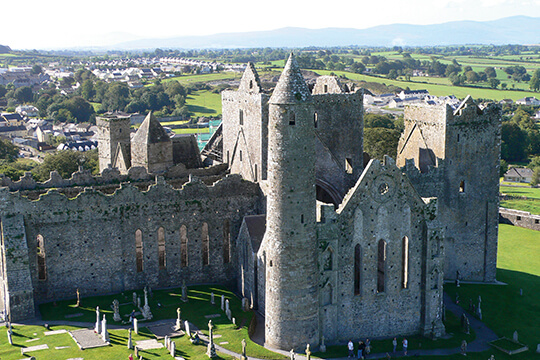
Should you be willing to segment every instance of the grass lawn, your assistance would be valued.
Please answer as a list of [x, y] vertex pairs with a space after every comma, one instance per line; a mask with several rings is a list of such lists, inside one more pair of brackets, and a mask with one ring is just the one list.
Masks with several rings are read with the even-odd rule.
[[[214, 334], [222, 336], [215, 343], [229, 342], [220, 346], [241, 353], [241, 340], [246, 338], [248, 355], [264, 359], [284, 359], [284, 356], [274, 353], [256, 344], [249, 340], [248, 329], [253, 313], [241, 311], [241, 301], [232, 292], [221, 286], [206, 285], [189, 287], [188, 295], [189, 301], [185, 303], [181, 302], [181, 289], [156, 290], [148, 301], [154, 316], [152, 321], [176, 318], [176, 310], [179, 306], [182, 310], [182, 319], [188, 320], [208, 335], [208, 320], [205, 316], [215, 314], [221, 315], [212, 319], [215, 326]], [[76, 321], [95, 322], [95, 306], [99, 305], [102, 312], [106, 314], [109, 324], [120, 325], [112, 320], [112, 311], [110, 305], [115, 298], [121, 302], [120, 312], [126, 320], [133, 307], [131, 302], [132, 292], [106, 296], [82, 298], [83, 307], [74, 308], [75, 300], [59, 301], [55, 306], [51, 303], [41, 305], [40, 310], [43, 315], [43, 320], [66, 320], [65, 315], [83, 312], [83, 316], [69, 319]], [[91, 350], [84, 350], [84, 359], [112, 359], [127, 358], [129, 352], [126, 347], [127, 343], [127, 330], [113, 330], [111, 336], [115, 341], [112, 347], [95, 350], [99, 355], [92, 357], [85, 355]], [[187, 359], [203, 359], [207, 347], [191, 345], [185, 336], [177, 340], [177, 353]], [[229, 321], [220, 307], [221, 295], [230, 300], [230, 307], [237, 324], [238, 328]], [[24, 343], [24, 339], [31, 337], [29, 333], [40, 331], [36, 337], [43, 338], [42, 333], [44, 329], [40, 327], [23, 326], [20, 331], [25, 333], [20, 342]], [[70, 346], [81, 353], [68, 335], [67, 345], [52, 345], [48, 337], [44, 339], [52, 350], [46, 352], [55, 352], [54, 346]], [[144, 357], [150, 359], [170, 356], [162, 349], [163, 354], [159, 351], [153, 350]], [[0, 356], [4, 360], [3, 352], [4, 348], [11, 350], [13, 348], [2, 342], [0, 346]], [[140, 336], [147, 338], [154, 337], [145, 329]], [[216, 305], [210, 305], [211, 292], [214, 292]], [[20, 349], [16, 348], [16, 352], [19, 356], [12, 359], [20, 359]], [[43, 342], [37, 341], [25, 346], [37, 345]], [[112, 356], [103, 357], [103, 349]], [[137, 295], [143, 297], [142, 292], [137, 290]], [[144, 321], [140, 321], [138, 326], [144, 326]], [[58, 358], [53, 356], [45, 359], [54, 359]], [[162, 307], [157, 307], [158, 301]], [[63, 326], [54, 329], [67, 328]], [[46, 350], [38, 353], [45, 354]], [[142, 340], [137, 337], [133, 340]]]
[[91, 102], [90, 103], [93, 107], [95, 112], [97, 112], [102, 108], [102, 104], [101, 103]]
[[209, 128], [186, 128], [184, 129], [172, 129], [172, 131], [176, 134], [196, 134], [209, 133]]
[[221, 94], [205, 90], [193, 92], [186, 97], [186, 104], [189, 110], [195, 117], [206, 116], [216, 116], [221, 115], [222, 111], [221, 102]]
[[528, 198], [540, 200], [540, 188], [524, 187], [523, 187], [500, 186], [500, 192], [506, 194], [514, 196], [523, 196]]
[[[470, 285], [464, 284], [458, 289], [452, 284], [445, 284], [445, 291], [455, 298], [456, 292], [459, 292], [462, 307], [468, 308], [470, 298], [477, 304], [479, 294], [482, 298], [482, 305], [483, 321], [501, 337], [512, 338], [513, 332], [517, 330], [519, 335], [519, 341], [527, 345], [532, 352], [513, 355], [511, 359], [539, 359], [540, 355], [534, 354], [537, 345], [540, 341], [540, 334], [538, 325], [540, 321], [540, 232], [503, 224], [499, 226], [498, 264], [497, 279], [509, 285]], [[497, 360], [504, 359], [510, 359], [510, 356], [496, 350], [489, 352], [484, 352], [484, 359], [488, 358], [488, 353], [494, 353]], [[523, 296], [519, 295], [519, 290], [523, 288]]]
[[500, 186], [500, 192], [511, 196], [520, 197], [526, 197], [527, 199], [514, 198], [501, 201], [500, 205], [503, 207], [513, 209], [525, 211], [529, 212], [533, 214], [540, 214], [540, 188], [522, 187]]
[[173, 81], [175, 80], [179, 82], [183, 85], [186, 85], [198, 83], [205, 83], [213, 81], [221, 80], [225, 80], [240, 79], [243, 73], [231, 72], [218, 72], [220, 73], [202, 74], [190, 74], [164, 79], [163, 82]]

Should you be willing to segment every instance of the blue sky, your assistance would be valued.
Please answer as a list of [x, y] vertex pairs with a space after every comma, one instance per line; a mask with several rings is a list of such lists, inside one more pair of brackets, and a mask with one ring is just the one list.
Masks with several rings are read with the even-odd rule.
[[71, 1], [65, 0], [27, 0], [23, 2], [7, 1], [0, 5], [3, 20], [0, 32], [0, 44], [10, 46], [14, 49], [45, 49], [66, 47], [111, 45], [120, 41], [141, 38], [164, 38], [188, 35], [206, 35], [225, 32], [235, 32], [269, 30], [290, 26], [312, 28], [338, 27], [361, 28], [393, 23], [432, 24], [458, 20], [474, 20], [478, 21], [493, 20], [509, 16], [520, 15], [540, 17], [540, 0], [348, 0], [312, 0], [308, 1], [280, 0], [265, 1], [247, 0], [206, 0], [202, 1], [184, 0], [122, 1], [114, 0]]

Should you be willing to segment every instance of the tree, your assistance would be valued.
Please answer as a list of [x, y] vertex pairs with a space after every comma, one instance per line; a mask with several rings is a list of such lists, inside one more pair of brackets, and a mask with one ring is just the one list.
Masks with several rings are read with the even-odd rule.
[[94, 84], [93, 80], [89, 79], [86, 80], [85, 79], [81, 86], [81, 95], [85, 100], [90, 101], [93, 99], [96, 94], [96, 92], [94, 88]]
[[398, 77], [398, 73], [397, 73], [396, 69], [391, 69], [388, 74], [388, 78], [391, 79], [396, 79]]
[[400, 135], [399, 131], [393, 129], [381, 128], [364, 128], [364, 151], [368, 153], [373, 158], [382, 160], [385, 154], [395, 159], [397, 152], [397, 148]]
[[0, 159], [10, 161], [8, 162], [14, 161], [17, 157], [19, 153], [19, 148], [13, 144], [8, 140], [2, 139], [0, 139]]
[[70, 178], [73, 173], [77, 171], [80, 165], [87, 169], [91, 169], [93, 173], [96, 173], [96, 169], [98, 164], [98, 157], [97, 150], [92, 150], [85, 152], [81, 152], [69, 150], [63, 150], [53, 154], [47, 155], [44, 159], [43, 163], [34, 168], [33, 174], [38, 181], [46, 181], [50, 176], [50, 171], [56, 171], [65, 179]]
[[540, 184], [540, 167], [536, 167], [533, 171], [532, 179], [531, 180], [531, 185], [533, 186], [538, 186], [536, 185]]
[[33, 93], [31, 88], [27, 86], [22, 86], [24, 87], [17, 88], [14, 92], [14, 98], [20, 103], [27, 103], [32, 101], [33, 99]]
[[36, 64], [36, 65], [33, 66], [31, 72], [33, 74], [40, 74], [42, 72], [42, 68], [41, 66]]
[[91, 117], [94, 113], [94, 109], [92, 105], [80, 96], [75, 96], [63, 102], [62, 106], [69, 110], [73, 117], [77, 119], [77, 122], [89, 122]]
[[500, 168], [499, 175], [500, 177], [504, 176], [504, 175], [508, 170], [508, 163], [503, 159], [501, 159], [500, 162]]
[[489, 83], [490, 81], [490, 87], [494, 89], [496, 89], [500, 83], [500, 80], [499, 80], [495, 78], [490, 78]]
[[6, 87], [4, 85], [0, 85], [0, 98], [2, 98], [6, 95], [7, 91]]
[[364, 117], [364, 128], [382, 128], [393, 129], [395, 128], [394, 121], [394, 116], [387, 114], [388, 115], [383, 115], [371, 113], [366, 113]]
[[526, 158], [525, 151], [526, 144], [527, 140], [526, 133], [514, 122], [503, 122], [501, 129], [501, 157], [508, 162], [515, 161], [521, 161]]
[[530, 80], [529, 85], [530, 89], [537, 91], [540, 89], [540, 69], [537, 69]]
[[527, 166], [527, 168], [532, 169], [537, 168], [535, 167], [540, 167], [540, 156], [534, 156], [531, 160]]
[[497, 74], [496, 75], [496, 70], [492, 67], [486, 67], [484, 70], [484, 72], [487, 76], [489, 78], [496, 78]]
[[466, 77], [468, 82], [473, 83], [479, 82], [480, 78], [477, 72], [470, 70], [472, 71], [467, 71], [465, 74]]
[[105, 94], [102, 103], [102, 107], [109, 111], [122, 111], [129, 102], [129, 90], [128, 86], [124, 83], [117, 83], [110, 84]]

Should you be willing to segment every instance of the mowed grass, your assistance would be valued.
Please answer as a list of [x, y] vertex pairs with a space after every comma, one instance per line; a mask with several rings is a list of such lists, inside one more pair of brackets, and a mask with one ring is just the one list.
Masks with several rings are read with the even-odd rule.
[[163, 80], [163, 82], [176, 81], [185, 86], [190, 84], [201, 83], [205, 83], [213, 81], [224, 80], [229, 80], [240, 79], [243, 73], [233, 72], [217, 72], [219, 73], [201, 74], [191, 74], [174, 77], [168, 78]]
[[540, 214], [540, 188], [523, 187], [501, 186], [500, 188], [500, 192], [511, 196], [518, 197], [525, 197], [528, 199], [523, 199], [517, 198], [502, 200], [500, 204], [502, 207], [519, 210], [525, 211], [529, 212], [533, 214]]
[[200, 134], [209, 133], [209, 128], [186, 128], [184, 129], [172, 129], [172, 131], [176, 134]]
[[186, 104], [189, 110], [195, 117], [206, 116], [211, 116], [213, 117], [221, 115], [222, 111], [221, 100], [221, 94], [205, 90], [201, 90], [199, 91], [195, 91], [188, 95], [186, 99]]
[[[241, 353], [241, 340], [246, 338], [248, 355], [264, 359], [284, 359], [285, 357], [270, 351], [254, 343], [249, 339], [248, 329], [254, 312], [244, 312], [241, 308], [241, 301], [230, 291], [223, 286], [202, 285], [188, 287], [188, 296], [189, 302], [185, 303], [181, 301], [181, 289], [173, 289], [157, 290], [153, 292], [153, 297], [149, 298], [149, 304], [154, 317], [152, 321], [171, 319], [171, 325], [177, 316], [176, 309], [181, 308], [182, 319], [187, 320], [208, 335], [208, 315], [213, 315], [212, 321], [215, 326], [214, 335], [221, 335], [215, 343], [228, 342], [220, 345], [230, 350]], [[125, 320], [134, 307], [131, 302], [132, 292], [106, 296], [82, 298], [82, 307], [74, 308], [75, 300], [60, 301], [55, 305], [51, 303], [41, 305], [40, 309], [45, 320], [66, 320], [65, 315], [80, 312], [84, 316], [68, 319], [76, 321], [95, 322], [95, 307], [99, 305], [102, 312], [106, 314], [109, 325], [121, 325], [121, 322], [113, 322], [110, 304], [113, 299], [120, 299], [120, 313]], [[128, 329], [111, 330], [111, 337], [114, 341], [112, 347], [94, 349], [97, 357], [87, 357], [88, 350], [84, 351], [84, 359], [126, 359], [130, 352], [126, 349]], [[51, 346], [51, 342], [48, 337], [40, 336], [44, 328], [21, 326], [21, 342], [31, 337], [29, 333], [37, 332], [40, 341], [45, 341], [52, 350], [40, 351], [39, 355], [52, 352], [53, 357], [43, 357], [43, 359], [58, 359], [58, 351], [54, 352], [54, 346], [70, 346], [80, 353], [76, 356], [70, 354], [64, 358], [73, 357], [83, 357], [71, 338], [60, 345]], [[187, 359], [204, 359], [206, 349], [205, 345], [193, 346], [185, 336], [176, 340], [177, 344], [177, 354]], [[230, 301], [231, 312], [236, 319], [237, 326], [233, 325], [228, 319], [220, 307], [222, 295]], [[152, 350], [145, 354], [145, 359], [163, 358], [171, 358], [166, 350], [160, 349], [164, 351]], [[155, 337], [146, 329], [139, 335], [147, 339]], [[5, 348], [10, 351], [12, 347], [6, 346], [3, 341], [0, 345], [0, 355], [3, 360], [2, 352]], [[212, 291], [215, 295], [215, 305], [211, 305], [210, 300]], [[25, 346], [37, 345], [44, 342], [37, 341]], [[140, 319], [139, 326], [144, 328], [145, 322]], [[20, 349], [16, 348], [19, 357], [13, 357], [13, 359], [20, 359]], [[57, 326], [53, 329], [67, 328], [64, 326]], [[137, 291], [137, 296], [142, 296], [142, 291]], [[35, 331], [41, 328], [41, 332]], [[227, 359], [231, 357], [221, 357]]]
[[[510, 356], [496, 350], [480, 353], [484, 356], [477, 359], [488, 359], [490, 353], [495, 354], [496, 359], [539, 359], [540, 355], [534, 354], [537, 345], [540, 341], [539, 322], [540, 324], [540, 232], [503, 224], [499, 225], [498, 262], [497, 279], [508, 285], [486, 285], [462, 284], [459, 289], [453, 284], [445, 284], [445, 290], [453, 298], [459, 293], [461, 301], [460, 305], [468, 310], [469, 298], [477, 305], [479, 295], [482, 299], [482, 307], [483, 321], [501, 337], [512, 338], [513, 332], [517, 331], [519, 335], [519, 341], [527, 345], [531, 351], [526, 353]], [[523, 289], [523, 296], [520, 295], [520, 289]]]

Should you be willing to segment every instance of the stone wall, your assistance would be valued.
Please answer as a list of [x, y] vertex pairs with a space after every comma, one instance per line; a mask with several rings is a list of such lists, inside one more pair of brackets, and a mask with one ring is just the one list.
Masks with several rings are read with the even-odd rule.
[[540, 231], [540, 215], [535, 215], [528, 212], [517, 210], [499, 207], [499, 222], [503, 224], [508, 224], [533, 230]]
[[[196, 178], [184, 184], [181, 190], [175, 190], [161, 178], [145, 192], [125, 182], [113, 195], [107, 195], [88, 187], [72, 200], [52, 189], [39, 196], [39, 200], [33, 201], [16, 193], [10, 193], [7, 188], [0, 189], [4, 203], [1, 214], [3, 223], [4, 254], [19, 255], [15, 250], [29, 253], [28, 261], [22, 263], [24, 269], [10, 269], [4, 274], [4, 281], [13, 293], [22, 287], [9, 284], [23, 284], [24, 291], [34, 290], [33, 301], [38, 303], [74, 296], [77, 288], [86, 296], [131, 290], [148, 285], [155, 287], [179, 286], [184, 279], [188, 283], [231, 283], [236, 276], [237, 254], [232, 250], [244, 215], [260, 213], [260, 191], [258, 185], [243, 181], [238, 175], [231, 175], [209, 187]], [[39, 280], [37, 239], [43, 237], [46, 268], [46, 279]], [[139, 229], [142, 236], [142, 271], [138, 271], [136, 257], [136, 233]], [[11, 311], [20, 314], [19, 319], [28, 317], [35, 311], [29, 302], [24, 311], [15, 309], [11, 302]], [[6, 225], [19, 218], [23, 236], [11, 233]], [[187, 264], [181, 262], [183, 233], [187, 235]], [[165, 247], [162, 254], [158, 244], [160, 240], [158, 234], [163, 234]], [[224, 253], [226, 247], [225, 241], [229, 241], [229, 260]], [[2, 266], [10, 265], [10, 259], [5, 255]], [[204, 251], [206, 237], [208, 241], [208, 253]], [[159, 256], [166, 258], [161, 264]]]

